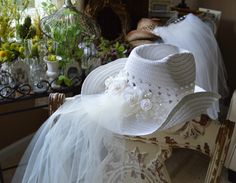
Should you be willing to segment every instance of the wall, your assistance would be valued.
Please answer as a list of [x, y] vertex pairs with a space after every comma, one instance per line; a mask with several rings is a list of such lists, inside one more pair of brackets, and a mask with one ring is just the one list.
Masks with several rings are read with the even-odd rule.
[[[198, 9], [199, 3], [199, 1], [197, 0], [187, 0], [185, 1], [190, 8], [194, 10]], [[182, 0], [171, 0], [172, 5], [174, 5], [174, 6], [179, 4], [181, 1]]]
[[235, 57], [236, 49], [236, 1], [234, 0], [200, 0], [199, 3], [200, 7], [203, 7], [222, 11], [222, 16], [217, 36], [217, 39], [222, 52], [226, 67], [228, 74], [228, 82], [231, 92], [231, 94], [234, 89], [236, 89], [236, 84], [235, 80], [236, 76], [236, 55]]

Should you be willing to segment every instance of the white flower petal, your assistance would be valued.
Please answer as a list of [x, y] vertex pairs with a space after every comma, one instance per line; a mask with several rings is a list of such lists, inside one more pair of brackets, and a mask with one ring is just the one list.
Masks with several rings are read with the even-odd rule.
[[147, 111], [151, 110], [153, 105], [152, 104], [151, 100], [149, 99], [144, 99], [140, 101], [140, 106], [143, 111]]
[[113, 81], [114, 79], [114, 78], [110, 76], [110, 77], [105, 80], [105, 85], [107, 89]]

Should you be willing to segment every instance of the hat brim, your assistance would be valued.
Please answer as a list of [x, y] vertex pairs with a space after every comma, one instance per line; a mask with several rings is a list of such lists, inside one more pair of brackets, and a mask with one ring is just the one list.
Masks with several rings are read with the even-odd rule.
[[[180, 100], [173, 108], [168, 114], [166, 119], [160, 123], [155, 121], [149, 122], [145, 122], [145, 126], [142, 124], [129, 123], [129, 124], [124, 126], [124, 132], [119, 131], [118, 133], [124, 135], [147, 135], [152, 133], [159, 129], [159, 130], [163, 130], [171, 127], [182, 122], [185, 122], [189, 120], [193, 119], [202, 114], [207, 114], [207, 109], [212, 106], [213, 103], [217, 101], [220, 97], [218, 94], [211, 92], [207, 92], [200, 87], [196, 85], [193, 93], [187, 95]], [[119, 73], [125, 66], [127, 58], [121, 58], [107, 64], [99, 67], [93, 70], [86, 78], [82, 86], [81, 94], [84, 95], [99, 94], [105, 92], [105, 81], [108, 77], [113, 76]]]
[[121, 58], [104, 65], [100, 66], [92, 71], [85, 79], [82, 85], [81, 92], [82, 95], [98, 94], [104, 92], [105, 90], [105, 81], [109, 76], [113, 76], [119, 73], [125, 66], [127, 59], [128, 58]]

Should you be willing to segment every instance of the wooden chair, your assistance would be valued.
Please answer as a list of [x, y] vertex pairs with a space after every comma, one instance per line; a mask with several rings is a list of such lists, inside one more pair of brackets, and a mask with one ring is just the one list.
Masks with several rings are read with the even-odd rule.
[[[228, 153], [225, 163], [225, 167], [229, 169], [229, 180], [233, 182], [235, 182], [236, 178], [236, 128], [234, 128], [234, 130]], [[228, 112], [227, 119], [236, 123], [236, 90], [235, 90], [232, 97], [230, 105]]]
[[[225, 161], [231, 138], [234, 127], [234, 123], [228, 120], [225, 120], [221, 122], [210, 120], [206, 115], [202, 115], [197, 118], [186, 122], [165, 131], [157, 131], [151, 135], [141, 136], [126, 136], [127, 152], [127, 159], [124, 164], [126, 173], [130, 176], [130, 180], [136, 178], [132, 176], [132, 172], [135, 168], [135, 164], [131, 164], [132, 158], [138, 158], [139, 168], [141, 165], [141, 178], [144, 182], [167, 183], [172, 182], [165, 165], [165, 161], [171, 156], [173, 148], [182, 148], [195, 150], [209, 157], [210, 161], [205, 179], [205, 183], [216, 183], [220, 181], [221, 171]], [[58, 93], [52, 93], [49, 98], [50, 114], [52, 114], [66, 99], [64, 94]], [[116, 171], [120, 168], [118, 166], [114, 172], [109, 172], [109, 181], [103, 181], [111, 183], [116, 182], [116, 177], [118, 177], [119, 171]], [[113, 166], [116, 166], [114, 162]], [[133, 182], [139, 182], [138, 180]]]

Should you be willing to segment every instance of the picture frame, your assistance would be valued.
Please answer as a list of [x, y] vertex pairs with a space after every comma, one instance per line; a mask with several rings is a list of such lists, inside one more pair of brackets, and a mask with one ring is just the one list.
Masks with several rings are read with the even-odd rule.
[[154, 12], [152, 11], [157, 12], [163, 12], [170, 11], [171, 4], [171, 0], [149, 0], [149, 12]]
[[74, 77], [78, 77], [80, 78], [82, 74], [82, 71], [80, 67], [79, 63], [73, 60], [73, 61], [68, 64], [67, 65], [64, 72], [67, 77], [71, 79], [76, 78]]

